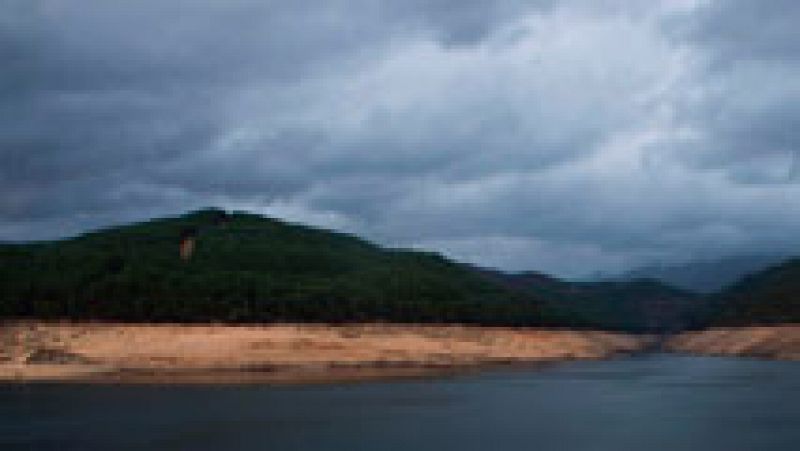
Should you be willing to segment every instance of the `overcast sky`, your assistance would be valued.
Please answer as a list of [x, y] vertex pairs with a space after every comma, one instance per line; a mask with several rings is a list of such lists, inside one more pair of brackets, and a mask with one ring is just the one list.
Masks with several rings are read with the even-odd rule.
[[354, 233], [383, 244], [435, 250], [464, 261], [511, 270], [536, 269], [574, 278], [600, 271], [611, 273], [644, 264], [750, 253], [800, 251], [800, 2], [795, 0], [536, 0], [532, 1], [426, 0], [0, 0], [0, 240], [19, 240], [63, 237], [96, 227], [213, 206], [245, 210]]

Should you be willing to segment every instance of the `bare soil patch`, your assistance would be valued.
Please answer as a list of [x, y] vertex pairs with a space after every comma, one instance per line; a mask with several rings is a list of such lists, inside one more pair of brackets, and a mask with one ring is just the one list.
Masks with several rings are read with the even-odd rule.
[[0, 381], [70, 381], [164, 382], [327, 382], [343, 380], [414, 376], [472, 369], [489, 365], [531, 363], [575, 359], [600, 359], [638, 351], [648, 344], [650, 338], [610, 332], [501, 328], [449, 325], [354, 324], [348, 325], [293, 324], [232, 326], [226, 325], [69, 323], [15, 322], [2, 324], [0, 335]]

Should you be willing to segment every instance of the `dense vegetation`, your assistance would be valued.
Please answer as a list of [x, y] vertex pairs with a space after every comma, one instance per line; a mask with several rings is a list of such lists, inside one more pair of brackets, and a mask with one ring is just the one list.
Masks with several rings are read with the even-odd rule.
[[800, 323], [800, 259], [795, 259], [746, 277], [736, 284], [714, 296], [710, 313], [710, 323], [714, 325], [741, 325], [787, 323]]
[[646, 279], [611, 282], [567, 282], [538, 273], [531, 272], [516, 274], [506, 274], [498, 272], [488, 272], [492, 277], [503, 282], [510, 287], [527, 291], [543, 299], [551, 305], [557, 306], [571, 314], [585, 318], [593, 324], [601, 325], [605, 328], [632, 331], [665, 332], [681, 329], [690, 326], [694, 321], [694, 310], [703, 303], [703, 298], [689, 292], [673, 288], [658, 281]]
[[[387, 250], [348, 235], [290, 224], [246, 213], [227, 214], [211, 208], [182, 216], [104, 230], [63, 241], [0, 245], [0, 317], [19, 317], [128, 320], [133, 321], [317, 321], [334, 322], [374, 320], [406, 322], [455, 322], [504, 325], [589, 326], [589, 322], [577, 315], [562, 313], [530, 293], [507, 287], [488, 279], [470, 267], [457, 264], [435, 254], [400, 250]], [[190, 258], [182, 259], [178, 253], [182, 238], [194, 240], [195, 248]]]
[[[349, 235], [312, 228], [245, 213], [228, 214], [220, 210], [208, 209], [180, 216], [103, 230], [60, 241], [0, 245], [0, 317], [20, 317], [149, 321], [214, 321], [237, 322], [299, 321], [338, 322], [367, 321], [415, 322], [449, 322], [520, 326], [587, 327], [634, 331], [663, 332], [689, 327], [800, 322], [800, 260], [795, 260], [748, 277], [719, 294], [704, 298], [652, 280], [584, 283], [567, 282], [537, 273], [508, 274], [455, 263], [433, 253], [386, 249]], [[183, 239], [195, 244], [191, 255], [181, 259], [179, 251]]]

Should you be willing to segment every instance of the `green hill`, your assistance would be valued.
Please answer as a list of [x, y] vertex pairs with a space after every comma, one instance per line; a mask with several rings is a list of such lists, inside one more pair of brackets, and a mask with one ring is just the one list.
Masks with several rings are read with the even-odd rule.
[[[296, 225], [247, 213], [228, 213], [210, 208], [178, 217], [107, 229], [60, 241], [0, 245], [0, 316], [143, 321], [328, 321], [462, 322], [497, 325], [580, 326], [589, 324], [578, 315], [562, 313], [529, 292], [512, 289], [493, 281], [468, 266], [458, 264], [432, 253], [385, 249], [349, 235]], [[182, 237], [193, 240], [194, 248], [191, 258], [183, 259], [178, 255]]]
[[545, 300], [548, 304], [571, 314], [585, 319], [593, 324], [599, 324], [606, 328], [634, 331], [665, 332], [684, 328], [692, 322], [695, 309], [704, 304], [703, 298], [693, 293], [671, 287], [655, 280], [646, 279], [626, 281], [604, 282], [566, 282], [540, 273], [530, 272], [515, 274], [506, 274], [498, 272], [489, 272], [492, 278], [504, 282], [507, 287], [525, 291]]
[[714, 325], [746, 325], [800, 322], [800, 259], [794, 259], [755, 274], [746, 277], [736, 284], [714, 296], [710, 323]]

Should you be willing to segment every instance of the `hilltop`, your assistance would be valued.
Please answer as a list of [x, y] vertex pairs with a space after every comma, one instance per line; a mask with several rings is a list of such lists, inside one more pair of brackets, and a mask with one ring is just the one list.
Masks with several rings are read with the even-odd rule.
[[633, 331], [667, 331], [682, 327], [698, 301], [694, 294], [651, 280], [585, 283], [570, 282], [533, 272], [510, 274], [455, 262], [434, 253], [380, 247], [355, 236], [315, 228], [248, 213], [206, 209], [183, 215], [105, 229], [58, 241], [0, 245], [0, 264], [4, 268], [0, 282], [0, 315], [7, 318], [68, 319], [80, 320], [93, 319], [144, 322], [353, 322], [376, 321], [415, 323], [460, 323], [506, 326], [533, 326], [607, 329]]
[[291, 321], [332, 322], [376, 321], [409, 322], [454, 322], [497, 325], [558, 326], [587, 326], [585, 319], [566, 316], [531, 294], [508, 288], [489, 280], [466, 265], [458, 264], [433, 253], [383, 248], [353, 236], [290, 223], [252, 214], [208, 209], [188, 214], [102, 230], [60, 241], [0, 245], [0, 264], [3, 268], [0, 284], [0, 315], [7, 317], [199, 322], [212, 321], [245, 322]]

